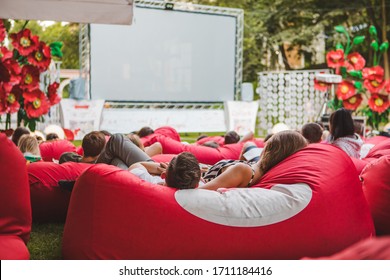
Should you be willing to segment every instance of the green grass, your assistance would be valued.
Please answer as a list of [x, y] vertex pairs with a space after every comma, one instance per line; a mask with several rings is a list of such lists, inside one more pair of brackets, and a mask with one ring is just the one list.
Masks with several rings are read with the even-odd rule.
[[62, 236], [63, 232], [64, 224], [39, 224], [33, 223], [31, 233], [30, 240], [27, 246], [29, 250], [31, 260], [57, 260], [62, 259], [61, 252]]

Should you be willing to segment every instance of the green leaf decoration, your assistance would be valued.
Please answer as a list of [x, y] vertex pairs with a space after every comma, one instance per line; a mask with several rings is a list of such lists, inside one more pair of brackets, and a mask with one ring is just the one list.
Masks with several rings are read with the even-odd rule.
[[51, 55], [54, 56], [61, 58], [63, 57], [63, 53], [62, 53], [61, 49], [63, 45], [63, 43], [61, 42], [54, 42], [50, 44], [51, 51]]
[[346, 67], [340, 67], [340, 71], [343, 78], [347, 75], [347, 71]]
[[369, 29], [369, 32], [371, 36], [377, 36], [377, 31], [375, 26], [373, 25], [371, 25]]
[[346, 30], [344, 26], [340, 25], [338, 26], [337, 26], [334, 28], [336, 32], [341, 33], [346, 33]]
[[387, 42], [383, 42], [380, 46], [379, 49], [381, 53], [382, 53], [386, 52], [389, 47], [389, 43], [386, 41]]
[[336, 50], [339, 50], [340, 49], [344, 51], [344, 47], [341, 43], [337, 43], [336, 46]]
[[349, 75], [355, 78], [362, 79], [363, 75], [362, 77], [362, 71], [357, 71], [353, 70], [347, 73], [349, 74]]
[[358, 45], [362, 43], [363, 41], [364, 43], [365, 37], [366, 36], [356, 36], [353, 40], [353, 44], [356, 45]]
[[375, 41], [372, 41], [370, 45], [371, 47], [374, 51], [378, 51], [379, 47], [379, 46], [378, 42], [374, 40]]
[[[354, 85], [356, 89], [361, 90], [362, 90], [363, 86], [363, 84], [361, 82], [357, 81], [355, 81]], [[356, 72], [360, 72], [360, 76], [361, 75], [361, 71], [354, 71]]]

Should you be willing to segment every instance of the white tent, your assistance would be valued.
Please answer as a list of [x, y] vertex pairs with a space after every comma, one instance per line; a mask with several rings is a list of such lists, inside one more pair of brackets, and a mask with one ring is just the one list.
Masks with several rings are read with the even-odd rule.
[[41, 20], [64, 21], [68, 22], [91, 23], [120, 24], [125, 24], [129, 25], [132, 23], [133, 11], [133, 0], [0, 0], [0, 18], [7, 19]]

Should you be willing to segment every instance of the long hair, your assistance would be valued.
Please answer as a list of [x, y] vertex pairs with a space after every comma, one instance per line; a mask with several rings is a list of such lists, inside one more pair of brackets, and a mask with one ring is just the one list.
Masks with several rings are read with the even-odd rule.
[[308, 145], [307, 141], [299, 132], [293, 131], [287, 130], [289, 131], [282, 131], [275, 134], [267, 141], [261, 156], [260, 161], [260, 170], [263, 175], [268, 171], [286, 158]]
[[26, 153], [30, 153], [33, 155], [39, 156], [41, 155], [40, 152], [38, 141], [35, 136], [25, 134], [21, 136], [18, 142], [18, 147], [23, 154]]
[[351, 136], [354, 135], [354, 123], [350, 112], [344, 108], [340, 108], [331, 114], [329, 121], [330, 129], [330, 133], [332, 137], [332, 140], [335, 140], [341, 137]]

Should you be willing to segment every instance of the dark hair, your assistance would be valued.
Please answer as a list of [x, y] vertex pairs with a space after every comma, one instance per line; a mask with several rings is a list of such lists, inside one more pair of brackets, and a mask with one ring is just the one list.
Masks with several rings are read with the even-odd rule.
[[240, 137], [237, 132], [234, 131], [230, 131], [226, 133], [224, 139], [224, 143], [226, 144], [230, 144], [239, 142], [240, 138]]
[[154, 133], [154, 130], [151, 128], [147, 126], [143, 127], [137, 132], [137, 133], [140, 138], [145, 137]]
[[354, 135], [355, 130], [354, 129], [354, 122], [352, 118], [352, 116], [350, 112], [344, 108], [340, 108], [331, 114], [329, 121], [330, 129], [330, 133], [333, 139], [334, 140], [335, 140], [341, 137], [351, 136]]
[[102, 132], [96, 131], [94, 131], [89, 133], [84, 136], [82, 142], [82, 146], [84, 153], [84, 157], [94, 157], [99, 155], [105, 146], [106, 141], [105, 136]]
[[201, 173], [198, 160], [196, 158], [192, 153], [186, 152], [182, 152], [177, 156], [172, 159], [169, 164], [166, 173], [166, 182], [169, 187], [180, 189], [195, 189], [199, 182], [201, 177]]
[[12, 142], [15, 143], [16, 147], [18, 144], [18, 142], [21, 136], [26, 134], [30, 134], [30, 130], [24, 127], [19, 127], [17, 128], [16, 128], [12, 136]]
[[304, 125], [303, 124], [301, 131], [302, 135], [307, 139], [308, 143], [319, 143], [322, 139], [323, 130], [321, 126], [317, 123], [308, 123]]
[[273, 135], [273, 133], [269, 133], [271, 134], [267, 134], [264, 139], [264, 141], [263, 139], [264, 143], [268, 141]]
[[49, 133], [48, 135], [47, 133], [46, 140], [46, 141], [55, 140], [55, 139], [59, 139], [59, 136], [55, 133]]
[[104, 134], [106, 136], [112, 136], [112, 133], [108, 132], [110, 131], [104, 130], [100, 130], [100, 132]]
[[307, 142], [305, 138], [299, 133], [295, 131], [289, 130], [285, 130], [287, 131], [282, 131], [275, 134], [267, 141], [265, 146], [262, 152], [260, 160], [260, 170], [263, 175], [279, 163], [291, 155], [303, 148], [307, 146]]

